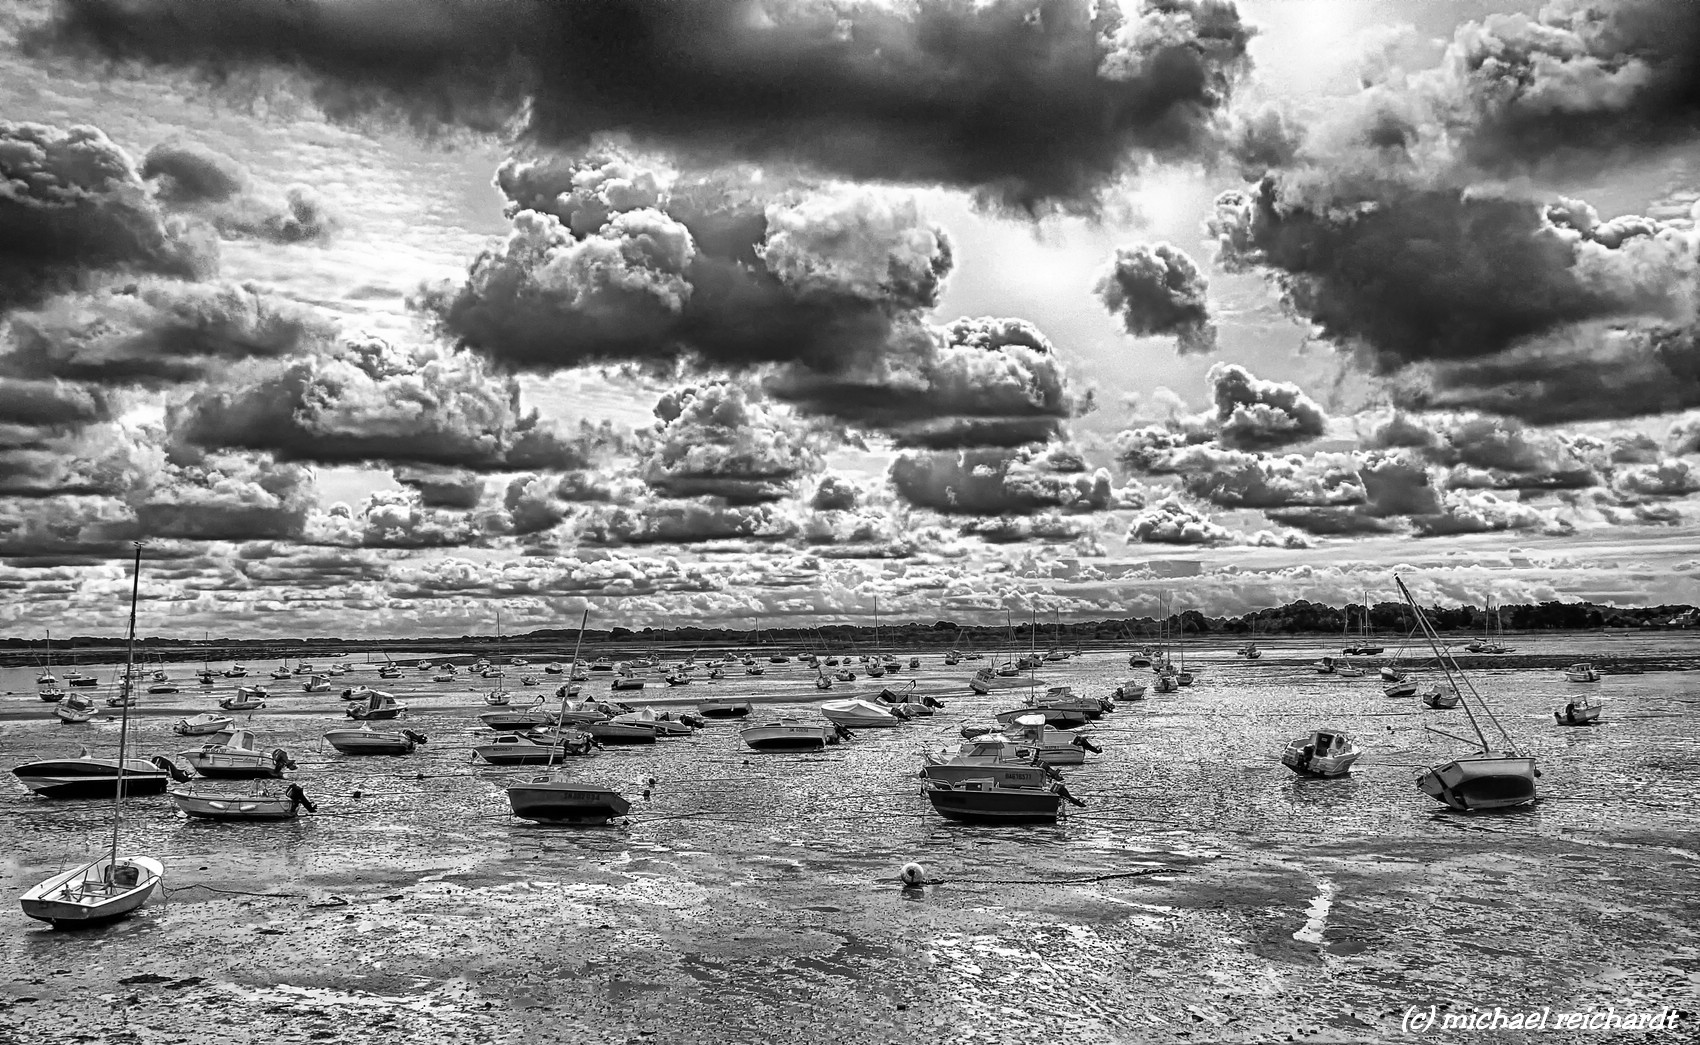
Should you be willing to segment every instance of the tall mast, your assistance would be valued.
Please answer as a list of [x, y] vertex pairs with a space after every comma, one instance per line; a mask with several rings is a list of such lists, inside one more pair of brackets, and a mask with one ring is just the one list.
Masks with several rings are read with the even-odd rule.
[[[1455, 691], [1463, 695], [1459, 685], [1460, 679], [1474, 699], [1461, 701], [1468, 719], [1477, 736], [1483, 754], [1490, 754], [1490, 748], [1472, 707], [1472, 703], [1481, 703], [1481, 697], [1460, 669], [1456, 680], [1453, 674], [1456, 665], [1449, 654], [1443, 650], [1438, 641], [1438, 636], [1400, 577], [1395, 574], [1395, 581], [1402, 595], [1410, 606], [1448, 681]], [[1483, 702], [1481, 708], [1499, 730], [1503, 738], [1515, 749], [1514, 743]]]
[[[560, 741], [561, 729], [572, 689], [571, 675], [569, 672], [568, 679], [561, 687], [561, 705], [557, 719], [555, 731], [556, 741]], [[583, 636], [588, 617], [588, 608], [586, 608], [581, 619], [581, 624], [575, 644], [573, 659], [574, 671], [577, 664]]]
[[[110, 848], [109, 863], [115, 863], [117, 850], [127, 753], [127, 729], [130, 694], [127, 690], [122, 695], [120, 740], [112, 835]], [[139, 591], [139, 576], [142, 542], [134, 542], [135, 554], [134, 558], [132, 592], [129, 621], [125, 678], [127, 684], [133, 667], [136, 635], [136, 616]]]

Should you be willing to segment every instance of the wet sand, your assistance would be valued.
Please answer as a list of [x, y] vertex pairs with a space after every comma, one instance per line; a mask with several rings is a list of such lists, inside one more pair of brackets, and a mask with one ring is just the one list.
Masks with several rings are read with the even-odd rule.
[[[344, 720], [335, 694], [285, 694], [253, 719], [265, 742], [290, 748], [320, 812], [287, 824], [221, 825], [182, 820], [163, 797], [127, 802], [126, 842], [165, 861], [168, 889], [137, 917], [100, 930], [54, 931], [0, 905], [0, 1041], [229, 1042], [818, 1042], [1601, 1041], [1602, 1034], [1400, 1033], [1405, 1006], [1683, 1009], [1700, 1022], [1700, 845], [1700, 698], [1686, 672], [1613, 677], [1598, 685], [1608, 723], [1592, 730], [1553, 727], [1549, 712], [1575, 692], [1548, 672], [1485, 671], [1474, 677], [1543, 766], [1541, 805], [1500, 816], [1446, 814], [1413, 788], [1417, 767], [1456, 748], [1420, 729], [1441, 716], [1384, 698], [1368, 679], [1348, 684], [1276, 665], [1209, 662], [1194, 689], [1128, 706], [1094, 725], [1105, 754], [1064, 774], [1089, 805], [1055, 827], [973, 827], [936, 818], [915, 784], [921, 749], [948, 745], [1014, 696], [970, 697], [963, 671], [927, 655], [923, 686], [950, 701], [936, 718], [808, 756], [763, 756], [741, 749], [732, 723], [648, 748], [614, 749], [569, 768], [583, 778], [651, 792], [626, 822], [601, 829], [540, 829], [508, 817], [500, 784], [536, 773], [469, 766], [479, 706], [410, 678], [393, 687], [430, 743], [408, 759], [353, 759], [318, 749], [317, 734]], [[0, 794], [0, 887], [9, 897], [96, 846], [110, 816], [104, 803], [43, 802], [11, 782]], [[15, 698], [1, 698], [0, 766], [116, 740], [115, 724], [62, 727]], [[1350, 779], [1301, 782], [1274, 761], [1285, 738], [1321, 724], [1345, 726], [1369, 751]], [[817, 695], [796, 663], [690, 693], [808, 704], [894, 681], [866, 681]], [[1100, 693], [1130, 673], [1117, 657], [1095, 656], [1046, 669], [1052, 680]], [[168, 736], [170, 717], [140, 715], [133, 728], [142, 753], [175, 753], [195, 742]], [[895, 876], [907, 859], [923, 862], [938, 884], [906, 890]], [[1681, 1032], [1610, 1035], [1612, 1041], [1693, 1041]], [[184, 713], [205, 710], [215, 698], [183, 694]]]

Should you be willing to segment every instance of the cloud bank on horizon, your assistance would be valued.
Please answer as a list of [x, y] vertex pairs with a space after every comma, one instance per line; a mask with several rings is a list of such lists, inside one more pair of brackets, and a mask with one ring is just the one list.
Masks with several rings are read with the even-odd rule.
[[[1344, 599], [1404, 563], [1433, 597], [1695, 599], [1693, 536], [1700, 467], [1700, 184], [1669, 182], [1639, 213], [1605, 217], [1582, 193], [1619, 166], [1666, 159], [1700, 142], [1700, 12], [1679, 0], [1560, 1], [1460, 24], [1432, 67], [1381, 66], [1338, 99], [1247, 102], [1257, 31], [1230, 0], [756, 3], [747, 0], [524, 2], [58, 0], [20, 30], [19, 60], [73, 76], [152, 83], [232, 101], [216, 125], [431, 142], [448, 152], [503, 147], [493, 178], [507, 231], [407, 294], [405, 334], [364, 330], [357, 287], [326, 295], [328, 274], [384, 256], [357, 184], [202, 136], [163, 108], [125, 115], [156, 134], [123, 146], [90, 122], [1, 122], [0, 581], [22, 593], [13, 622], [52, 620], [111, 591], [130, 540], [151, 539], [157, 600], [185, 626], [255, 609], [293, 626], [329, 616], [363, 628], [474, 630], [500, 600], [511, 620], [552, 621], [597, 598], [637, 622], [859, 615], [876, 596], [896, 613], [972, 619], [1036, 600], [1075, 616], [1147, 611], [1179, 562], [1199, 562], [1191, 587], [1220, 612], [1302, 597]], [[1174, 236], [1131, 235], [1061, 309], [1098, 311], [1129, 339], [1099, 361], [1028, 316], [940, 314], [952, 282], [980, 277], [927, 204], [939, 191], [970, 198], [992, 224], [1084, 213], [1107, 222], [1152, 172], [1179, 169], [1218, 187], [1196, 260]], [[1252, 370], [1225, 331], [1245, 323], [1298, 324], [1338, 362], [1335, 385], [1305, 387], [1264, 349]], [[1150, 383], [1139, 365], [1167, 353], [1209, 361], [1202, 385], [1179, 395]], [[1102, 437], [1105, 391], [1138, 400], [1125, 430]], [[1236, 303], [1255, 277], [1284, 319], [1257, 319]], [[594, 384], [622, 409], [550, 391]]]

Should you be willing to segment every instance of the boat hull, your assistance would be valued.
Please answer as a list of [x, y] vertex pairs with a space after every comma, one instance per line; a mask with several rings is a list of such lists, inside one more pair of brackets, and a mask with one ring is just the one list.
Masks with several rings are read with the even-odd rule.
[[1451, 694], [1429, 693], [1422, 697], [1423, 704], [1431, 709], [1440, 710], [1450, 710], [1456, 708], [1460, 702], [1460, 696], [1455, 693]]
[[1055, 821], [1060, 817], [1063, 798], [1049, 788], [998, 788], [983, 779], [956, 783], [928, 780], [923, 790], [937, 813], [949, 819], [967, 822], [1038, 823]]
[[417, 743], [409, 733], [352, 729], [326, 731], [323, 738], [340, 753], [354, 755], [405, 755], [414, 752]]
[[580, 724], [577, 728], [593, 737], [601, 743], [621, 745], [652, 744], [656, 742], [658, 732], [649, 726], [608, 722], [591, 722]]
[[555, 824], [598, 825], [628, 814], [631, 807], [630, 801], [610, 789], [578, 786], [556, 782], [538, 782], [509, 786], [506, 791], [514, 816], [536, 822]]
[[[54, 876], [25, 892], [20, 899], [22, 910], [29, 917], [58, 926], [97, 924], [126, 916], [143, 906], [163, 879], [163, 866], [151, 858], [139, 856], [121, 856], [114, 862], [106, 855]], [[117, 873], [118, 882], [110, 888], [105, 885], [109, 867]]]
[[749, 748], [760, 751], [819, 751], [838, 738], [835, 729], [831, 725], [821, 726], [797, 724], [754, 726], [740, 731], [740, 737]]
[[1415, 681], [1407, 680], [1399, 682], [1394, 682], [1384, 686], [1384, 695], [1390, 698], [1408, 698], [1416, 695], [1418, 687]]
[[173, 804], [188, 817], [220, 821], [273, 821], [295, 819], [300, 803], [292, 793], [270, 794], [262, 793], [236, 794], [193, 788], [177, 788], [169, 792]]
[[1528, 757], [1488, 757], [1457, 759], [1426, 772], [1417, 781], [1420, 790], [1455, 810], [1469, 811], [1513, 808], [1535, 802], [1535, 759]]
[[[117, 789], [117, 759], [59, 759], [24, 764], [14, 769], [14, 775], [30, 790], [43, 798], [56, 799], [112, 799]], [[170, 782], [170, 776], [160, 767], [142, 760], [128, 759], [125, 764], [123, 790], [125, 797], [163, 794]]]
[[1017, 719], [1025, 715], [1042, 714], [1045, 718], [1046, 725], [1059, 729], [1069, 729], [1086, 725], [1090, 717], [1086, 712], [1079, 709], [1039, 706], [1022, 708], [999, 713], [995, 717], [1000, 724], [1007, 727], [1012, 725]]
[[196, 751], [182, 752], [182, 757], [198, 775], [212, 779], [245, 779], [282, 778], [283, 768], [272, 755], [260, 753], [248, 754], [207, 754]]
[[1590, 726], [1599, 724], [1600, 720], [1601, 708], [1595, 704], [1589, 706], [1572, 708], [1565, 711], [1554, 711], [1554, 717], [1557, 724], [1565, 726]]

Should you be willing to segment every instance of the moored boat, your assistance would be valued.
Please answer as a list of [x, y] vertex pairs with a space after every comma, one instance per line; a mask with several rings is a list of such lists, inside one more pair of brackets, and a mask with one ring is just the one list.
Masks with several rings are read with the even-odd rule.
[[406, 712], [408, 705], [388, 693], [375, 690], [367, 690], [363, 701], [348, 705], [346, 709], [347, 717], [358, 720], [381, 720], [394, 719]]
[[1554, 712], [1555, 721], [1561, 726], [1590, 726], [1599, 724], [1602, 707], [1585, 697], [1580, 701], [1571, 701], [1562, 709]]
[[568, 758], [592, 754], [600, 745], [590, 735], [577, 731], [535, 731], [508, 733], [496, 738], [490, 743], [475, 746], [471, 751], [474, 756], [487, 764], [501, 766], [526, 765], [549, 765], [559, 763]]
[[849, 735], [848, 731], [831, 723], [824, 723], [788, 716], [768, 722], [746, 727], [739, 731], [740, 737], [749, 748], [760, 751], [819, 751]]
[[285, 771], [295, 769], [296, 765], [283, 748], [276, 748], [266, 751], [259, 749], [253, 732], [245, 729], [223, 730], [200, 748], [182, 751], [179, 756], [203, 777], [236, 779], [266, 777], [281, 777]]
[[327, 731], [322, 735], [339, 753], [355, 755], [402, 755], [412, 753], [417, 745], [427, 743], [427, 736], [411, 730], [374, 730], [368, 723], [356, 728], [340, 728]]
[[1421, 701], [1425, 706], [1435, 710], [1450, 710], [1460, 706], [1461, 696], [1457, 689], [1444, 690], [1436, 686], [1421, 693]]
[[128, 915], [143, 906], [163, 879], [164, 866], [150, 857], [128, 854], [120, 856], [108, 852], [95, 860], [51, 877], [26, 891], [20, 899], [22, 910], [27, 916], [56, 926], [94, 924]]
[[1325, 728], [1291, 740], [1281, 756], [1281, 762], [1299, 775], [1326, 778], [1343, 776], [1349, 773], [1352, 766], [1361, 756], [1362, 752], [1349, 736], [1335, 729]]
[[1565, 674], [1568, 681], [1582, 683], [1595, 683], [1600, 681], [1601, 676], [1592, 663], [1586, 662], [1581, 662], [1571, 665], [1565, 669]]
[[961, 821], [1054, 822], [1059, 818], [1065, 801], [1085, 805], [1068, 795], [1061, 782], [1051, 781], [1042, 786], [1000, 786], [988, 777], [951, 781], [928, 779], [923, 781], [923, 792], [938, 813], [947, 818]]
[[582, 825], [599, 825], [628, 814], [632, 803], [612, 788], [544, 777], [526, 783], [507, 786], [506, 791], [512, 812], [516, 817], [542, 823]]
[[478, 716], [480, 721], [486, 726], [494, 730], [508, 732], [529, 730], [556, 723], [557, 718], [555, 714], [543, 708], [541, 702], [525, 708], [487, 712]]
[[55, 716], [62, 722], [68, 724], [80, 724], [89, 722], [99, 711], [93, 699], [81, 693], [71, 692], [65, 694], [54, 706]]
[[[119, 765], [117, 759], [95, 758], [85, 746], [77, 757], [42, 759], [16, 766], [12, 772], [25, 787], [42, 798], [67, 799], [113, 798], [119, 787]], [[173, 780], [186, 780], [191, 777], [165, 758], [156, 756], [151, 759], [125, 758], [122, 777], [122, 788], [124, 796], [143, 796], [163, 793]]]
[[751, 714], [752, 706], [748, 701], [730, 700], [700, 701], [696, 707], [697, 714], [705, 718], [716, 719], [743, 718]]
[[890, 728], [902, 725], [907, 719], [907, 709], [902, 706], [889, 706], [858, 698], [824, 701], [819, 707], [821, 714], [835, 725], [851, 729]]
[[277, 783], [255, 780], [246, 787], [235, 789], [202, 783], [193, 783], [170, 789], [169, 796], [180, 812], [191, 818], [225, 821], [263, 821], [295, 819], [300, 809], [305, 808], [309, 813], [316, 812], [316, 805], [310, 801], [299, 784], [293, 781]]
[[234, 694], [219, 701], [219, 708], [229, 711], [248, 711], [257, 710], [266, 706], [266, 699], [270, 694], [264, 686], [253, 687], [238, 687]]
[[188, 736], [211, 735], [235, 726], [234, 720], [228, 716], [207, 712], [179, 720], [173, 730], [179, 735]]

